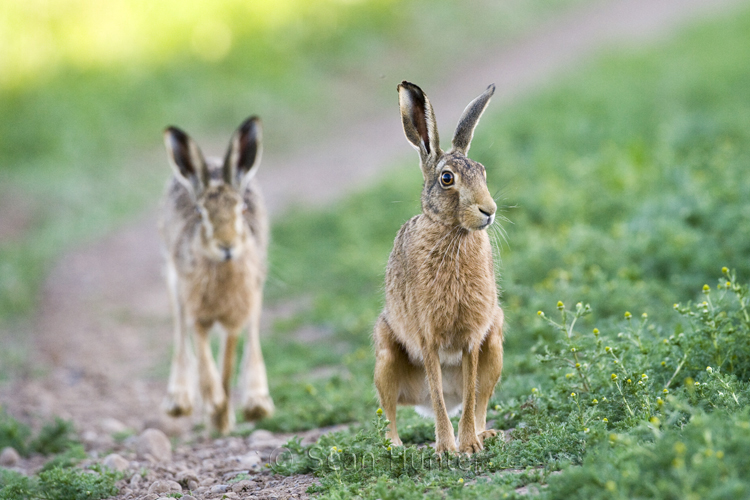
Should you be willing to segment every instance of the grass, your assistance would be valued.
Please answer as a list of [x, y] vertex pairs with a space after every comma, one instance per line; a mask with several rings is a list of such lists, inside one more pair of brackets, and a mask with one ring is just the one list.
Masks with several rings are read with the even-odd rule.
[[[750, 209], [750, 67], [745, 56], [750, 50], [750, 11], [733, 17], [691, 28], [676, 38], [631, 55], [610, 54], [507, 110], [487, 113], [475, 136], [472, 156], [487, 165], [490, 189], [496, 189], [512, 223], [499, 265], [507, 325], [505, 378], [491, 402], [490, 418], [513, 439], [492, 441], [467, 469], [436, 466], [430, 450], [414, 446], [434, 439], [432, 425], [407, 410], [399, 411], [399, 427], [407, 429], [406, 448], [388, 450], [372, 384], [371, 328], [382, 306], [383, 269], [396, 231], [417, 209], [421, 178], [415, 162], [384, 173], [374, 185], [327, 211], [299, 213], [275, 224], [272, 273], [267, 292], [272, 299], [311, 298], [312, 303], [265, 344], [272, 394], [281, 401], [277, 416], [261, 424], [269, 429], [290, 430], [340, 422], [361, 422], [348, 431], [327, 436], [313, 449], [290, 441], [288, 458], [277, 466], [278, 472], [315, 472], [322, 482], [315, 491], [325, 498], [475, 498], [516, 496], [516, 488], [528, 484], [535, 496], [554, 498], [733, 498], [748, 494], [747, 460], [742, 450], [747, 424], [749, 339], [748, 298], [750, 235], [746, 219]], [[288, 335], [300, 325], [312, 325], [326, 334], [325, 341], [305, 342]], [[415, 453], [430, 466], [405, 467]], [[334, 378], [302, 376], [313, 370], [321, 374], [336, 370]], [[355, 466], [364, 456], [375, 465]]]

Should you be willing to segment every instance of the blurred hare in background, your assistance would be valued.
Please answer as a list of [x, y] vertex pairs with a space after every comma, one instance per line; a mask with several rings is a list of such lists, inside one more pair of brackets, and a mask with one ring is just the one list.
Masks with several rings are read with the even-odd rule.
[[382, 407], [390, 423], [388, 434], [394, 445], [401, 445], [396, 422], [396, 405], [416, 405], [420, 413], [433, 413], [436, 420], [436, 452], [457, 450], [449, 414], [463, 409], [458, 431], [458, 451], [471, 454], [482, 449], [484, 439], [496, 435], [496, 430], [485, 430], [487, 405], [501, 374], [503, 359], [503, 312], [499, 305], [491, 244], [486, 229], [494, 222], [497, 206], [487, 188], [485, 167], [466, 157], [475, 126], [494, 92], [494, 84], [468, 105], [460, 119], [449, 151], [443, 152], [440, 147], [434, 112], [425, 94], [414, 84], [403, 82], [397, 87], [405, 137], [419, 153], [424, 182], [421, 199], [423, 212], [405, 223], [397, 234], [387, 267], [385, 278], [386, 303], [373, 331], [376, 356], [375, 383]]
[[[260, 346], [259, 331], [263, 287], [266, 275], [266, 256], [268, 240], [268, 220], [259, 187], [253, 179], [261, 159], [261, 125], [259, 118], [251, 117], [239, 127], [232, 138], [224, 160], [206, 159], [194, 141], [177, 127], [168, 127], [163, 135], [173, 173], [163, 202], [160, 224], [167, 264], [167, 280], [175, 318], [174, 351], [164, 408], [172, 416], [189, 415], [194, 407], [197, 386], [213, 426], [222, 433], [230, 431], [235, 423], [230, 389], [238, 340], [242, 329], [247, 326], [240, 382], [242, 410], [246, 419], [255, 420], [271, 415], [275, 409], [269, 394], [266, 372]], [[211, 350], [209, 334], [215, 322], [223, 328], [219, 368], [215, 365]], [[191, 326], [195, 334], [193, 339], [197, 352], [197, 367], [188, 331]]]

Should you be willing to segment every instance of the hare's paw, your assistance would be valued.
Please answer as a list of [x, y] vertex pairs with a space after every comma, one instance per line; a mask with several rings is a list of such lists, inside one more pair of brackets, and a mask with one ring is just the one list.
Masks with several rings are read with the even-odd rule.
[[435, 450], [438, 455], [440, 455], [445, 452], [449, 452], [454, 453], [457, 451], [456, 445], [453, 436], [450, 436], [450, 438], [442, 439], [438, 439], [435, 444]]
[[247, 396], [243, 405], [243, 412], [245, 420], [250, 421], [259, 420], [271, 416], [274, 412], [274, 405], [270, 395], [261, 395], [259, 396]]
[[477, 437], [480, 441], [480, 442], [484, 443], [485, 440], [492, 437], [496, 437], [498, 435], [498, 431], [497, 431], [493, 429], [489, 429], [479, 433]]
[[387, 431], [386, 435], [391, 441], [391, 446], [403, 446], [403, 443], [399, 436], [394, 436], [396, 437], [391, 436]]
[[460, 453], [469, 454], [477, 453], [483, 449], [482, 441], [480, 440], [478, 436], [474, 435], [465, 440], [461, 440], [458, 448]]
[[179, 388], [170, 388], [162, 403], [163, 408], [167, 414], [174, 417], [187, 416], [192, 414], [194, 396], [190, 390], [185, 387]]

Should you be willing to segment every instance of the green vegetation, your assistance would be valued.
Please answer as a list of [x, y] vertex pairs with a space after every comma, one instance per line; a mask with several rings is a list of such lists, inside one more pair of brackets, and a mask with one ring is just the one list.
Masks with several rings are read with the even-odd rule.
[[95, 465], [88, 471], [78, 469], [57, 467], [39, 473], [39, 475], [31, 478], [8, 470], [0, 469], [0, 500], [93, 500], [107, 498], [117, 494], [118, 490], [114, 483], [120, 478], [121, 474], [107, 470]]
[[0, 413], [0, 449], [10, 445], [24, 457], [34, 453], [54, 456], [46, 462], [38, 474], [31, 477], [0, 467], [0, 500], [87, 500], [107, 498], [118, 493], [115, 482], [121, 478], [120, 474], [95, 465], [86, 470], [73, 467], [87, 457], [82, 445], [73, 437], [74, 433], [72, 423], [58, 418], [53, 422], [45, 424], [35, 437], [29, 427], [4, 413]]
[[[531, 494], [553, 498], [734, 498], [748, 495], [746, 442], [748, 423], [750, 332], [748, 281], [750, 277], [750, 230], [745, 222], [750, 209], [750, 66], [745, 55], [750, 52], [750, 12], [691, 29], [676, 39], [633, 55], [611, 55], [509, 109], [486, 115], [473, 142], [472, 156], [487, 165], [490, 189], [497, 189], [509, 219], [507, 244], [497, 235], [502, 260], [498, 263], [508, 324], [504, 380], [490, 404], [489, 418], [512, 439], [493, 439], [468, 467], [437, 466], [430, 449], [412, 447], [388, 449], [381, 418], [323, 438], [317, 446], [305, 448], [293, 440], [276, 470], [285, 473], [314, 471], [322, 481], [316, 492], [327, 498], [444, 498], [514, 497], [518, 486], [529, 485]], [[302, 311], [265, 343], [272, 392], [279, 402], [277, 416], [261, 425], [271, 429], [303, 429], [324, 423], [371, 420], [377, 406], [372, 382], [371, 328], [382, 306], [382, 276], [392, 241], [400, 225], [417, 211], [421, 176], [414, 163], [382, 174], [374, 187], [320, 213], [299, 213], [275, 225], [269, 297], [277, 301], [298, 295]], [[433, 441], [432, 424], [403, 409], [398, 417], [408, 445]], [[314, 340], [290, 336], [304, 325], [314, 325]], [[403, 466], [415, 459], [426, 467]]]

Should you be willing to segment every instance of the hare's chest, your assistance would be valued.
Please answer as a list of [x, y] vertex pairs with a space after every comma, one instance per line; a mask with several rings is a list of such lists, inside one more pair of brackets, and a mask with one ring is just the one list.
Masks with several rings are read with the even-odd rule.
[[217, 321], [227, 325], [241, 326], [245, 321], [251, 309], [254, 288], [252, 274], [242, 262], [216, 264], [209, 272], [204, 271], [195, 273], [194, 279], [188, 280], [186, 293], [190, 311], [192, 317], [208, 323]]

